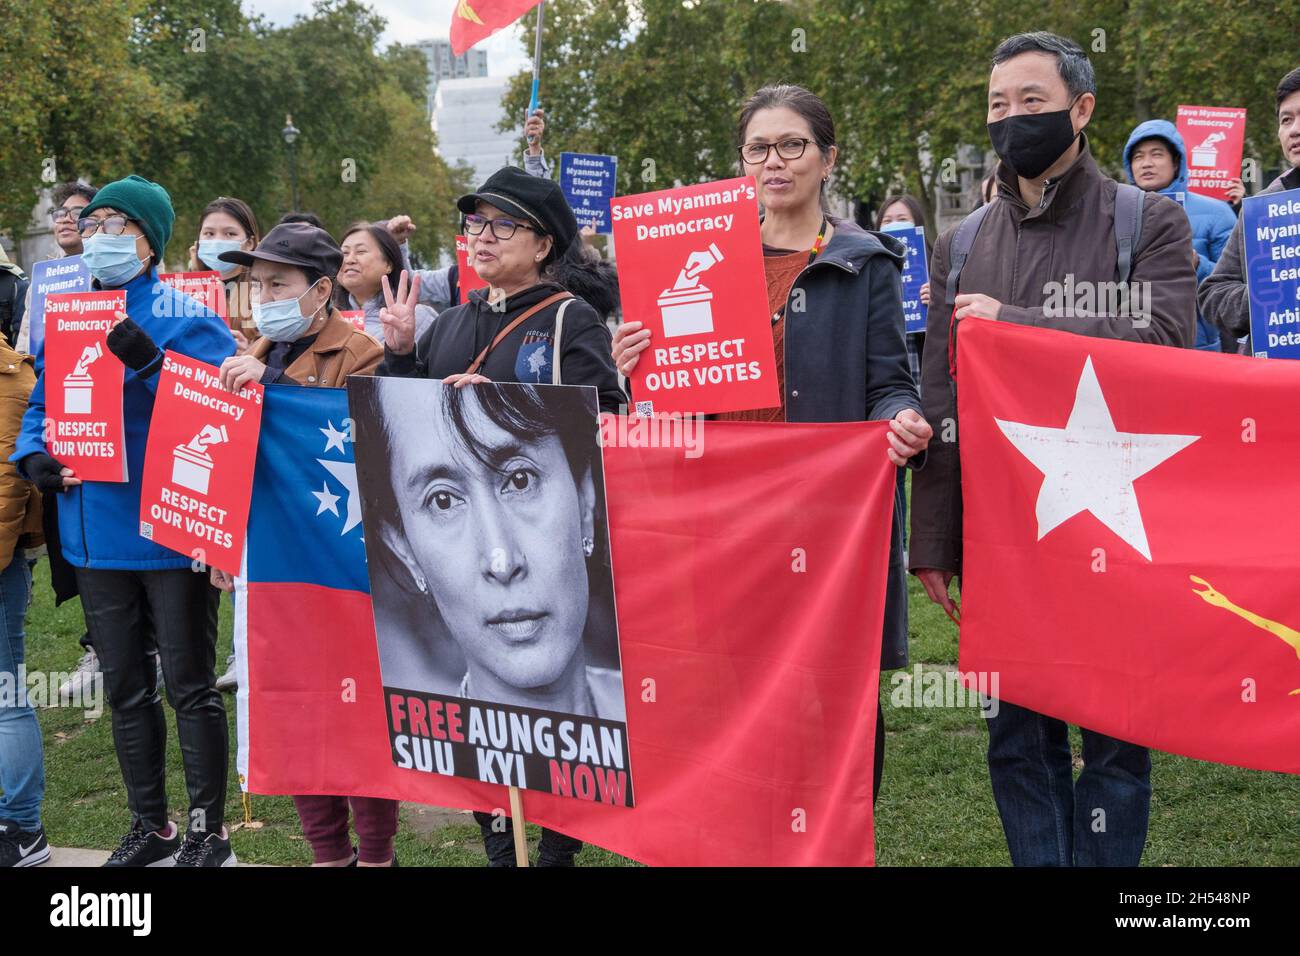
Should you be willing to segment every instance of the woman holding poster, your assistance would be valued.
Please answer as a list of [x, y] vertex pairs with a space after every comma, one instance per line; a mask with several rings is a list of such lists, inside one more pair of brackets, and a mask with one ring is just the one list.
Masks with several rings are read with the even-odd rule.
[[[372, 375], [383, 354], [377, 342], [342, 317], [332, 301], [335, 280], [343, 261], [343, 253], [327, 232], [306, 223], [285, 223], [275, 226], [254, 251], [231, 250], [221, 254], [223, 262], [236, 263], [248, 270], [253, 298], [252, 312], [261, 337], [242, 355], [227, 358], [221, 368], [222, 385], [236, 393], [250, 382], [340, 388], [349, 375]], [[316, 867], [393, 866], [398, 816], [398, 802], [381, 798], [302, 795], [293, 797]], [[234, 579], [213, 567], [212, 583], [226, 592], [233, 591]], [[358, 849], [353, 848], [349, 832], [349, 808], [358, 839]]]
[[[506, 166], [489, 177], [478, 192], [461, 197], [457, 204], [463, 215], [471, 265], [489, 287], [471, 292], [466, 303], [447, 310], [417, 340], [414, 309], [419, 293], [400, 282], [395, 296], [386, 279], [383, 286], [388, 305], [381, 313], [386, 354], [378, 375], [436, 378], [459, 388], [488, 381], [588, 385], [598, 388], [600, 411], [618, 412], [626, 402], [610, 352], [610, 334], [604, 320], [592, 307], [551, 280], [551, 267], [578, 236], [578, 224], [557, 182]], [[476, 812], [491, 865], [513, 866], [513, 838], [510, 820]], [[545, 828], [539, 850], [539, 865], [570, 866], [582, 843]]]
[[[61, 441], [70, 446], [93, 444], [125, 467], [119, 480], [86, 481], [50, 454], [45, 423], [56, 409], [67, 413], [68, 381], [43, 369], [30, 399], [12, 461], [42, 490], [56, 493], [63, 556], [75, 569], [87, 628], [100, 660], [112, 713], [113, 736], [131, 813], [131, 828], [110, 856], [107, 866], [229, 866], [235, 863], [224, 821], [228, 758], [227, 718], [221, 695], [215, 686], [218, 595], [205, 570], [193, 571], [196, 556], [174, 552], [142, 535], [140, 505], [146, 443], [165, 349], [216, 365], [234, 351], [234, 340], [222, 319], [158, 278], [157, 270], [175, 222], [170, 197], [163, 187], [135, 175], [102, 187], [85, 207], [77, 226], [84, 242], [83, 258], [98, 291], [85, 296], [122, 295], [126, 304], [109, 331], [90, 344], [79, 365], [96, 414], [69, 421], [80, 435], [110, 434], [107, 426], [120, 423], [124, 450], [114, 441]], [[151, 629], [156, 640], [168, 697], [173, 703], [190, 804], [185, 840], [168, 817], [165, 770], [166, 724], [148, 638]], [[48, 326], [44, 356], [48, 364], [56, 348], [56, 337], [81, 335], [74, 321]]]
[[[743, 106], [738, 125], [738, 149], [742, 173], [754, 176], [763, 216], [761, 232], [781, 400], [779, 407], [721, 414], [719, 420], [769, 422], [827, 422], [889, 420], [892, 428], [883, 451], [896, 466], [920, 467], [933, 430], [923, 418], [904, 343], [901, 290], [902, 244], [887, 235], [869, 232], [825, 212], [824, 194], [837, 154], [833, 119], [821, 99], [803, 87], [782, 85], [761, 88]], [[901, 494], [896, 496], [882, 641], [882, 671], [907, 664], [907, 591], [902, 559], [904, 511]], [[623, 375], [629, 374], [650, 344], [651, 333], [638, 322], [627, 322], [614, 335], [613, 357]], [[883, 761], [883, 713], [877, 712], [874, 789], [878, 791]]]
[[207, 269], [218, 272], [223, 280], [228, 321], [235, 337], [238, 353], [242, 354], [258, 335], [250, 307], [247, 267], [219, 258], [223, 252], [254, 249], [260, 241], [260, 229], [252, 209], [242, 200], [230, 197], [218, 197], [205, 207], [200, 219], [198, 239], [189, 249], [189, 265], [192, 270]]

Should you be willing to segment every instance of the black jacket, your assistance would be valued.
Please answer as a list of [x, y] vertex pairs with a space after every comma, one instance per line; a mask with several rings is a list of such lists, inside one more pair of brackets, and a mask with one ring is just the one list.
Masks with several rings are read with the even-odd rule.
[[[866, 231], [847, 220], [831, 219], [835, 229], [830, 242], [794, 282], [785, 315], [785, 381], [786, 417], [788, 422], [840, 422], [891, 419], [904, 408], [920, 411], [920, 402], [907, 359], [902, 308], [901, 269], [905, 256], [902, 242], [885, 234]], [[908, 617], [906, 572], [903, 565], [905, 510], [901, 471], [896, 491], [882, 638], [881, 669], [899, 668], [907, 663]], [[925, 452], [911, 459], [911, 468], [922, 467]]]
[[[522, 312], [561, 289], [557, 284], [544, 282], [506, 298], [503, 309], [494, 309], [487, 301], [487, 289], [474, 290], [466, 303], [444, 310], [417, 341], [413, 352], [402, 356], [385, 349], [385, 357], [376, 374], [384, 376], [443, 378], [466, 371], [481, 350], [491, 342], [495, 335]], [[612, 358], [612, 336], [603, 318], [585, 301], [575, 298], [566, 309], [560, 350], [562, 384], [589, 385], [598, 388], [601, 412], [617, 413], [626, 402]], [[552, 380], [554, 325], [560, 302], [547, 306], [519, 326], [489, 354], [479, 372], [492, 381], [549, 384]]]

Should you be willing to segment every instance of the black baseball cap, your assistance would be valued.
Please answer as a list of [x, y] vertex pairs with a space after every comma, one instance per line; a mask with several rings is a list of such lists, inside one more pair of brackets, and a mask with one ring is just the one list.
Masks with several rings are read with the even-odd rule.
[[280, 224], [272, 228], [253, 251], [235, 250], [222, 253], [217, 257], [223, 261], [248, 266], [257, 260], [281, 263], [312, 269], [334, 280], [344, 259], [340, 247], [326, 231], [306, 223], [294, 222]]
[[554, 238], [557, 253], [563, 253], [577, 236], [579, 229], [577, 221], [559, 185], [549, 178], [534, 176], [515, 166], [506, 166], [492, 174], [476, 192], [462, 196], [457, 202], [458, 209], [465, 214], [474, 213], [479, 202], [489, 204], [512, 216], [523, 217], [534, 222], [547, 234]]

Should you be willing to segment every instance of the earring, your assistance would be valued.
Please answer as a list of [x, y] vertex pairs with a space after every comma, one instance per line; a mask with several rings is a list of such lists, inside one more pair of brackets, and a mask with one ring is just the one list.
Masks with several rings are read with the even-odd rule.
[[423, 575], [417, 574], [415, 577], [415, 582], [419, 591], [423, 593], [427, 591], [427, 583]]
[[586, 557], [590, 558], [594, 551], [594, 542], [592, 538], [584, 536], [581, 540], [583, 550]]
[[535, 261], [539, 261], [539, 262], [545, 257], [542, 255], [538, 255], [535, 257]]

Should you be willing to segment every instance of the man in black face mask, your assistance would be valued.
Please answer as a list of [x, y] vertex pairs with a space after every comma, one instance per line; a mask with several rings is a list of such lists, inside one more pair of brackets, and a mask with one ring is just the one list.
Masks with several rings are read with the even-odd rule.
[[[995, 50], [988, 92], [988, 131], [1000, 161], [995, 172], [997, 199], [942, 236], [933, 251], [930, 271], [932, 295], [922, 373], [923, 413], [930, 423], [956, 421], [957, 409], [948, 353], [957, 322], [973, 316], [1100, 337], [1188, 347], [1194, 340], [1196, 283], [1188, 220], [1174, 200], [1148, 193], [1142, 202], [1099, 171], [1083, 132], [1094, 111], [1096, 86], [1092, 65], [1076, 42], [1042, 31], [1009, 37]], [[1138, 865], [1145, 842], [1150, 800], [1150, 762], [1146, 749], [1083, 729], [1084, 770], [1075, 784], [1066, 724], [1003, 701], [988, 722], [990, 776], [1014, 865]], [[927, 466], [913, 476], [910, 564], [932, 600], [954, 613], [948, 585], [962, 570], [962, 479], [956, 440], [932, 442]], [[1071, 275], [1076, 290], [1095, 283], [1092, 303], [1107, 303], [1098, 286], [1123, 279], [1119, 235], [1137, 239], [1127, 263], [1131, 295], [1112, 312], [1049, 307], [1053, 292]], [[1098, 809], [1105, 812], [1105, 829], [1093, 831]]]

